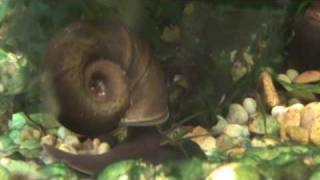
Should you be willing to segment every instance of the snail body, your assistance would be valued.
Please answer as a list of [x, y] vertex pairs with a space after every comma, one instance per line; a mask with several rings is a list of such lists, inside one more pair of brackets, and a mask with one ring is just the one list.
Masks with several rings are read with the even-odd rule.
[[54, 98], [58, 108], [57, 113], [59, 121], [68, 128], [78, 133], [86, 135], [97, 135], [109, 132], [121, 125], [130, 126], [146, 126], [160, 124], [164, 122], [168, 117], [166, 88], [163, 73], [158, 65], [153, 58], [148, 47], [144, 44], [132, 36], [124, 25], [114, 20], [108, 20], [106, 21], [81, 21], [72, 24], [59, 33], [50, 43], [44, 61], [44, 69], [47, 75], [48, 82], [53, 91], [50, 96]]
[[[116, 20], [108, 20], [106, 21], [81, 21], [72, 24], [59, 33], [49, 44], [43, 66], [45, 81], [43, 82], [45, 91], [53, 91], [45, 94], [48, 102], [55, 102], [51, 112], [57, 113], [58, 120], [65, 126], [77, 133], [89, 136], [96, 136], [102, 134], [106, 134], [119, 126], [151, 126], [134, 129], [139, 135], [134, 137], [130, 137], [126, 143], [118, 145], [109, 152], [99, 155], [73, 155], [59, 150], [51, 146], [43, 145], [49, 154], [67, 164], [72, 168], [87, 174], [95, 174], [107, 165], [116, 161], [126, 159], [141, 158], [150, 162], [157, 163], [168, 158], [182, 158], [182, 152], [169, 146], [160, 146], [165, 137], [151, 127], [162, 123], [168, 119], [167, 96], [163, 73], [153, 58], [149, 48], [130, 34], [126, 27]], [[132, 127], [129, 132], [133, 132]]]

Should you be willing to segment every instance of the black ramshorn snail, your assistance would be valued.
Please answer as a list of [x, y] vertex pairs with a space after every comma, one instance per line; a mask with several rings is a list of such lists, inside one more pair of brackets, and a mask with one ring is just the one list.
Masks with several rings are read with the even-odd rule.
[[58, 118], [65, 126], [78, 133], [88, 135], [95, 135], [105, 133], [116, 128], [120, 124], [128, 126], [154, 125], [164, 122], [168, 117], [166, 88], [163, 73], [158, 65], [154, 60], [148, 47], [133, 37], [121, 23], [109, 20], [104, 22], [91, 21], [74, 23], [57, 35], [55, 39], [51, 41], [45, 59], [45, 71], [50, 77], [50, 87], [54, 90], [54, 94], [58, 109]]
[[[114, 20], [104, 21], [82, 21], [72, 24], [59, 33], [50, 43], [44, 61], [45, 91], [48, 87], [54, 91], [45, 96], [54, 101], [59, 121], [68, 128], [78, 133], [91, 136], [107, 133], [113, 130], [120, 125], [131, 126], [148, 126], [160, 124], [168, 119], [167, 96], [163, 73], [152, 57], [149, 48], [131, 35], [124, 25]], [[58, 150], [44, 144], [45, 149], [52, 155], [68, 164], [72, 167], [82, 172], [91, 174], [99, 172], [102, 168], [108, 164], [122, 159], [133, 158], [142, 158], [148, 161], [156, 163], [167, 158], [179, 158], [183, 157], [179, 151], [171, 147], [159, 145], [165, 138], [149, 128], [143, 128], [140, 136], [134, 138], [126, 144], [119, 145], [107, 153], [100, 155], [73, 155]]]
[[295, 19], [294, 26], [294, 36], [290, 44], [288, 49], [290, 61], [294, 60], [293, 61], [294, 65], [301, 69], [315, 69], [320, 67], [320, 60], [319, 62], [320, 54], [319, 48], [320, 46], [320, 1], [316, 0], [312, 4], [306, 11], [303, 16], [299, 16]]

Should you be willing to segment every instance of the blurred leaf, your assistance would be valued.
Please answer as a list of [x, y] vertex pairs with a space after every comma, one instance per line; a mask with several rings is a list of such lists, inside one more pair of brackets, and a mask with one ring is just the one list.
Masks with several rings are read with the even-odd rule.
[[277, 79], [277, 83], [278, 82], [288, 91], [298, 91], [302, 92], [313, 93], [320, 94], [320, 83], [314, 84], [304, 84], [292, 83], [288, 83], [284, 81]]

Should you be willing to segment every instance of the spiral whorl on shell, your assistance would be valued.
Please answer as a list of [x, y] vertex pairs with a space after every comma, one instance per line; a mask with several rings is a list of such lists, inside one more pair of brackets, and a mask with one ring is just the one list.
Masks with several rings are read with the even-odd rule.
[[103, 22], [91, 21], [81, 21], [70, 25], [57, 35], [50, 43], [44, 61], [44, 70], [49, 78], [50, 87], [53, 89], [53, 95], [59, 109], [58, 119], [63, 125], [72, 130], [79, 133], [89, 135], [95, 135], [105, 133], [114, 129], [121, 124], [132, 126], [154, 125], [159, 124], [166, 120], [168, 116], [167, 103], [167, 96], [163, 73], [158, 65], [154, 60], [149, 48], [130, 34], [125, 26], [117, 21], [108, 20]]

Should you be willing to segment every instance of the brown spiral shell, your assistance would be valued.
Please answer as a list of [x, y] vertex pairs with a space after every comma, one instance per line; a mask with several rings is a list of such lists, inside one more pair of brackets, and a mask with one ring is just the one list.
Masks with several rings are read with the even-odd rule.
[[46, 82], [53, 92], [46, 96], [54, 99], [57, 109], [58, 118], [63, 125], [72, 130], [79, 133], [89, 135], [95, 135], [105, 133], [114, 129], [121, 124], [129, 126], [139, 126], [160, 124], [168, 118], [167, 101], [167, 96], [163, 73], [153, 57], [149, 48], [130, 34], [126, 27], [118, 21], [112, 20], [106, 20], [104, 21], [82, 21], [74, 23], [70, 25], [59, 33], [49, 44], [44, 61], [44, 70], [46, 78]]
[[294, 26], [294, 36], [289, 46], [288, 50], [290, 58], [289, 58], [297, 68], [304, 70], [307, 69], [313, 69], [320, 68], [320, 53], [319, 49], [320, 45], [320, 0], [315, 0], [311, 5], [305, 12], [303, 16], [299, 16], [295, 19]]

